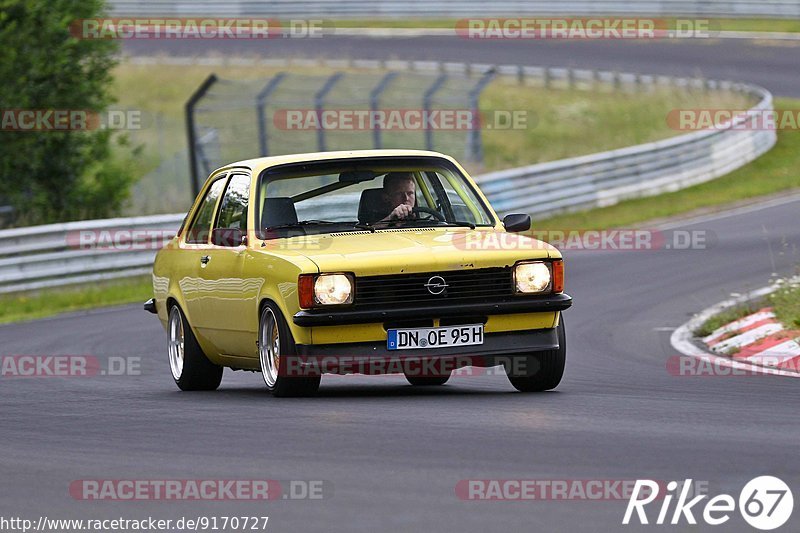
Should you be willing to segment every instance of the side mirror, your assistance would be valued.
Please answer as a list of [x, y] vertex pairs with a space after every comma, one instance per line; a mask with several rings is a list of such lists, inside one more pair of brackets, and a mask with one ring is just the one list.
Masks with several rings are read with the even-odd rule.
[[245, 234], [241, 229], [235, 228], [216, 228], [212, 231], [211, 240], [212, 245], [228, 247], [236, 247], [245, 243]]
[[525, 214], [510, 214], [504, 217], [503, 222], [506, 231], [511, 232], [521, 232], [529, 230], [531, 226], [531, 219], [529, 215]]

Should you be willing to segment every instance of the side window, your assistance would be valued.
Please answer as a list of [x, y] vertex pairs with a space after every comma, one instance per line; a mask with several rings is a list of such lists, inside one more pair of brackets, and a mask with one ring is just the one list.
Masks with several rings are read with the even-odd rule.
[[222, 191], [226, 181], [223, 177], [213, 183], [209, 189], [199, 208], [191, 227], [187, 233], [186, 238], [186, 243], [197, 244], [205, 244], [208, 242], [214, 210], [218, 199]]
[[238, 229], [246, 233], [247, 229], [247, 215], [250, 184], [250, 176], [242, 174], [235, 174], [231, 178], [224, 194], [215, 228], [228, 229]]

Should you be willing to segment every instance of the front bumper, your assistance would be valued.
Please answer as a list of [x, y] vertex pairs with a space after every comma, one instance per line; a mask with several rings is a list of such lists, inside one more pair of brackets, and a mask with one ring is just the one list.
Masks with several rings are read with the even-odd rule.
[[535, 330], [489, 333], [484, 334], [484, 343], [480, 345], [412, 350], [388, 350], [386, 340], [366, 342], [317, 345], [296, 345], [297, 355], [314, 359], [329, 358], [355, 362], [377, 358], [396, 360], [422, 358], [445, 358], [466, 357], [474, 359], [475, 364], [470, 366], [495, 366], [493, 357], [498, 356], [518, 355], [556, 349], [560, 348], [556, 328]]
[[519, 313], [546, 312], [562, 311], [572, 306], [572, 297], [563, 293], [541, 297], [521, 297], [501, 302], [485, 302], [469, 304], [444, 304], [413, 307], [398, 307], [393, 309], [357, 310], [344, 308], [336, 309], [323, 309], [301, 310], [292, 317], [295, 324], [302, 327], [327, 326], [366, 323], [375, 323], [408, 319], [428, 319], [483, 315], [495, 315]]

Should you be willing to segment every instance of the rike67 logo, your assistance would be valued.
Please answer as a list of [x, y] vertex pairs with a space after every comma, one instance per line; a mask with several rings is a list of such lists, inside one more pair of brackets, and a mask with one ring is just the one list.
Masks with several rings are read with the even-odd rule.
[[[681, 523], [696, 525], [698, 516], [708, 525], [722, 525], [729, 521], [737, 506], [737, 502], [732, 495], [720, 494], [709, 499], [701, 504], [709, 496], [705, 494], [697, 495], [689, 499], [693, 480], [688, 479], [681, 484], [673, 480], [667, 484], [665, 492], [661, 492], [662, 485], [653, 480], [637, 480], [630, 498], [622, 522], [623, 526], [638, 521], [641, 525], [655, 524], [659, 525], [668, 524], [676, 525]], [[738, 510], [744, 520], [751, 526], [760, 530], [773, 530], [785, 524], [791, 516], [794, 502], [791, 490], [781, 479], [771, 476], [760, 476], [749, 481], [742, 489], [738, 498]], [[654, 522], [652, 513], [648, 516], [645, 507], [659, 499], [661, 504]], [[677, 497], [674, 507], [671, 509], [673, 500]]]

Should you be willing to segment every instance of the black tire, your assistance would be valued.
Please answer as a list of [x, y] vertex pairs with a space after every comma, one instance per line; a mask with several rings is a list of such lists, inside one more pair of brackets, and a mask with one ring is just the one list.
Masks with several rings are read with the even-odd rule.
[[564, 319], [562, 314], [557, 329], [559, 344], [559, 349], [541, 352], [517, 358], [516, 365], [512, 358], [511, 369], [507, 364], [505, 370], [508, 378], [512, 385], [520, 392], [539, 392], [553, 389], [558, 386], [563, 376], [566, 358], [566, 344]]
[[[182, 391], [207, 391], [216, 390], [220, 385], [224, 369], [208, 360], [194, 335], [186, 317], [177, 304], [171, 304], [168, 316], [168, 353], [172, 375], [175, 382]], [[179, 321], [181, 327], [179, 331], [172, 329], [177, 327]], [[179, 337], [182, 341], [179, 345], [177, 341]]]
[[437, 386], [444, 385], [450, 378], [450, 373], [446, 376], [410, 376], [405, 374], [406, 379], [411, 385], [416, 386]]
[[[296, 376], [293, 370], [296, 366], [291, 364], [292, 358], [296, 356], [296, 345], [287, 324], [281, 312], [273, 302], [267, 302], [263, 307], [260, 314], [258, 338], [259, 342], [259, 359], [263, 378], [268, 390], [276, 397], [293, 397], [313, 395], [318, 390], [321, 379], [320, 374]], [[275, 352], [279, 357], [276, 365], [273, 356]], [[275, 331], [277, 327], [277, 345], [273, 336]], [[272, 342], [267, 341], [272, 338]]]

